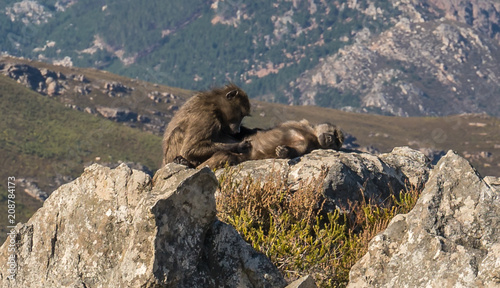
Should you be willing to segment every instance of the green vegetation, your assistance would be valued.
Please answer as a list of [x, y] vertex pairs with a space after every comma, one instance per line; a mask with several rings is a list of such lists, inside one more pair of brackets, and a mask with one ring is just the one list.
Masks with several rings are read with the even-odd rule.
[[339, 89], [325, 85], [319, 85], [317, 94], [315, 98], [316, 104], [322, 107], [330, 107], [334, 108], [339, 109], [346, 106], [356, 107], [360, 107], [360, 101], [359, 97], [350, 91], [340, 91]]
[[292, 191], [278, 173], [272, 173], [262, 181], [257, 181], [249, 177], [237, 182], [234, 176], [237, 171], [227, 167], [220, 179], [220, 193], [217, 199], [218, 218], [236, 228], [245, 240], [272, 260], [289, 281], [311, 273], [320, 287], [345, 287], [348, 282], [348, 274], [351, 268], [367, 251], [369, 241], [378, 233], [386, 228], [389, 222], [396, 214], [409, 212], [417, 202], [420, 192], [411, 188], [387, 200], [382, 205], [375, 205], [369, 202], [353, 203], [347, 212], [342, 214], [338, 211], [326, 214], [320, 211], [321, 199], [321, 190], [325, 173], [317, 178], [301, 184], [297, 191]]
[[[18, 84], [4, 76], [0, 76], [0, 134], [0, 161], [4, 167], [0, 171], [0, 214], [6, 215], [7, 177], [13, 176], [17, 178], [33, 178], [38, 179], [38, 186], [43, 190], [48, 192], [58, 187], [52, 187], [56, 176], [69, 176], [76, 179], [83, 171], [84, 165], [94, 162], [106, 162], [115, 163], [119, 161], [130, 161], [140, 163], [154, 170], [160, 165], [161, 141], [160, 137], [115, 123], [108, 120], [66, 108], [57, 101], [40, 95]], [[19, 197], [25, 197], [16, 199], [17, 222], [25, 222], [41, 204], [24, 193], [18, 193]]]

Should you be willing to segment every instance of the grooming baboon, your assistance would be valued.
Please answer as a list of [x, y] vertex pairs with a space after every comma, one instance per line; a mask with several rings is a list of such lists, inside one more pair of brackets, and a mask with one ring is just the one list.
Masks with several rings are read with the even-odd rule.
[[247, 141], [250, 142], [251, 148], [248, 158], [250, 160], [273, 158], [293, 158], [298, 157], [317, 149], [332, 149], [339, 150], [344, 142], [344, 136], [341, 130], [334, 125], [327, 123], [320, 124], [313, 126], [305, 119], [300, 121], [288, 121], [283, 123], [272, 129], [265, 131], [259, 131], [254, 135], [247, 137]]
[[[232, 83], [222, 88], [216, 88], [209, 91], [199, 93], [188, 100], [177, 112], [168, 125], [163, 137], [163, 165], [173, 161], [193, 167], [201, 166], [217, 152], [217, 160], [223, 162], [234, 162], [233, 158], [238, 158], [240, 152], [247, 152], [250, 145], [246, 142], [239, 142], [237, 137], [241, 138], [252, 131], [241, 126], [241, 122], [244, 117], [249, 115], [250, 109], [250, 102], [245, 92]], [[214, 168], [208, 163], [211, 168]]]

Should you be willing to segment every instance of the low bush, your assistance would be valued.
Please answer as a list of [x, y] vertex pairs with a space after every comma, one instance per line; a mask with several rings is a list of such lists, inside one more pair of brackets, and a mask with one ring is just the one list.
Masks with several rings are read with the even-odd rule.
[[227, 168], [220, 177], [217, 198], [217, 209], [219, 219], [234, 226], [246, 241], [256, 249], [267, 255], [289, 281], [311, 274], [319, 287], [345, 287], [348, 282], [348, 276], [350, 269], [367, 251], [369, 241], [378, 233], [386, 228], [391, 219], [398, 213], [407, 213], [413, 208], [420, 193], [415, 189], [409, 188], [388, 199], [382, 204], [376, 205], [366, 200], [359, 203], [353, 203], [345, 209], [331, 213], [322, 212], [323, 197], [321, 193], [326, 169], [316, 178], [301, 182], [297, 189], [292, 189], [278, 172], [271, 173], [263, 180], [238, 176], [238, 171], [233, 168]]

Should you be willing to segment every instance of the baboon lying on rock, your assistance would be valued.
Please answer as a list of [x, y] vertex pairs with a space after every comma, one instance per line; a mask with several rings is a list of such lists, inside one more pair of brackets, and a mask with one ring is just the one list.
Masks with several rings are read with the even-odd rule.
[[250, 104], [247, 94], [233, 83], [221, 88], [216, 88], [209, 91], [201, 92], [189, 99], [177, 112], [168, 125], [163, 138], [163, 165], [171, 162], [175, 162], [192, 167], [209, 165], [212, 169], [216, 167], [210, 162], [204, 163], [215, 155], [217, 159], [212, 163], [227, 162], [231, 164], [243, 161], [242, 152], [248, 153], [250, 145], [247, 141], [241, 142], [244, 137], [251, 134], [253, 130], [241, 127], [241, 120], [250, 113]]
[[272, 129], [265, 131], [260, 131], [253, 135], [245, 139], [250, 142], [251, 147], [248, 159], [253, 160], [272, 158], [281, 158], [281, 159], [298, 157], [308, 153], [316, 149], [332, 149], [339, 150], [344, 142], [344, 136], [341, 130], [334, 125], [328, 123], [324, 123], [313, 126], [305, 119], [300, 121], [288, 121], [283, 123]]
[[248, 152], [236, 155], [229, 155], [225, 152], [217, 153], [205, 163], [211, 167], [222, 167], [227, 160], [229, 165], [234, 165], [247, 160], [254, 160], [274, 158], [289, 159], [301, 156], [310, 152], [316, 149], [332, 149], [339, 150], [344, 142], [344, 136], [341, 130], [334, 125], [328, 123], [324, 123], [313, 126], [305, 119], [300, 121], [287, 121], [270, 130], [258, 131], [253, 135], [247, 137], [244, 141], [248, 142], [251, 147]]

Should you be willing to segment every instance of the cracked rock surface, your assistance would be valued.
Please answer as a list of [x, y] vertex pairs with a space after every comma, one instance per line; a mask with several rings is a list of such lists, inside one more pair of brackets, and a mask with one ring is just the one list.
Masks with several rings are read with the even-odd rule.
[[[14, 282], [10, 278], [7, 269], [0, 269], [0, 287], [232, 287], [285, 287], [286, 282], [270, 260], [247, 244], [232, 227], [218, 221], [216, 215], [214, 193], [218, 184], [214, 175], [209, 169], [193, 170], [174, 164], [169, 164], [157, 172], [153, 180], [145, 173], [131, 169], [123, 164], [114, 169], [95, 164], [85, 169], [82, 175], [73, 182], [63, 185], [51, 195], [26, 224], [19, 224], [14, 228], [17, 269]], [[0, 249], [0, 258], [5, 264], [11, 253], [8, 239]]]
[[500, 191], [488, 184], [491, 180], [485, 181], [465, 159], [451, 151], [441, 159], [433, 170], [423, 192], [414, 209], [407, 214], [396, 216], [385, 231], [376, 236], [370, 243], [368, 252], [351, 270], [349, 287], [500, 287], [500, 214]]

